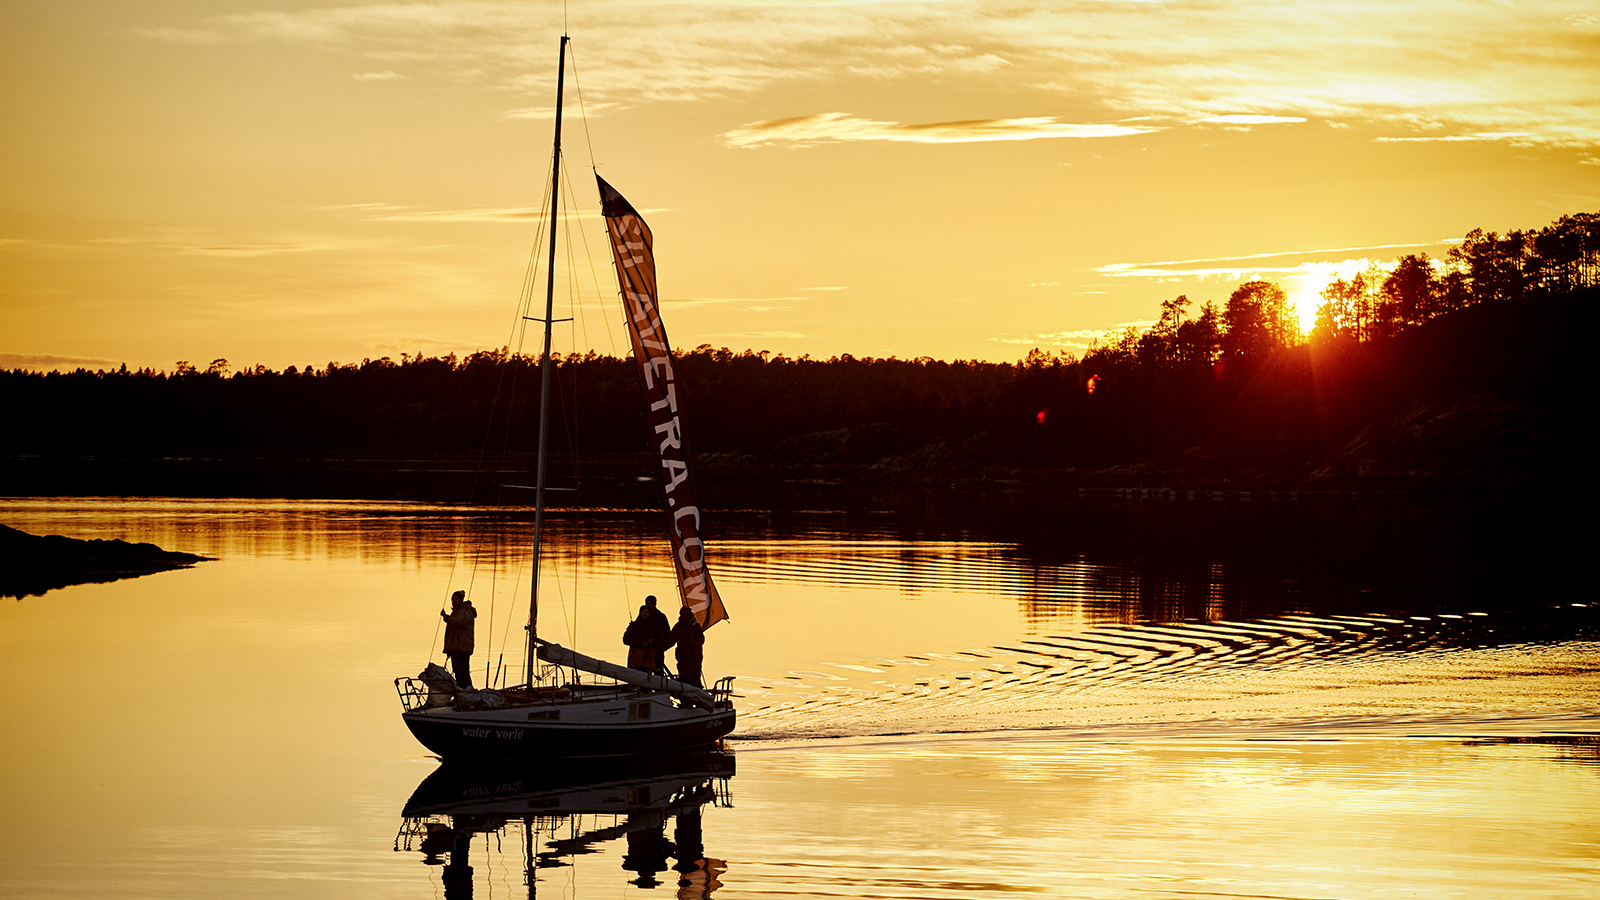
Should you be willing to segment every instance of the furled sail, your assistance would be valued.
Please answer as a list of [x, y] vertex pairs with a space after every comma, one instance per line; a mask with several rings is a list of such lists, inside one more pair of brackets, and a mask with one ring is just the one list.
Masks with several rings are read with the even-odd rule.
[[601, 198], [628, 326], [659, 467], [657, 472], [670, 522], [669, 528], [682, 603], [693, 610], [703, 628], [728, 617], [707, 569], [704, 545], [699, 533], [701, 518], [697, 503], [691, 455], [680, 406], [683, 399], [674, 373], [672, 354], [657, 306], [658, 296], [650, 230], [636, 210], [609, 184], [597, 176]]

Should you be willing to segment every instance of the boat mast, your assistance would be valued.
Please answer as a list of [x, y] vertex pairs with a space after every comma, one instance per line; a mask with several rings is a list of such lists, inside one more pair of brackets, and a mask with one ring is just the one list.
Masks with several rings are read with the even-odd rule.
[[526, 684], [533, 685], [536, 656], [538, 597], [542, 527], [546, 486], [546, 460], [551, 372], [551, 350], [553, 315], [554, 268], [556, 262], [557, 240], [556, 232], [560, 190], [561, 134], [563, 101], [565, 48], [569, 39], [567, 35], [561, 35], [556, 102], [549, 223], [550, 237], [547, 270], [547, 297], [544, 316], [544, 336], [541, 366], [541, 392], [536, 471], [536, 502], [529, 621], [527, 628]]

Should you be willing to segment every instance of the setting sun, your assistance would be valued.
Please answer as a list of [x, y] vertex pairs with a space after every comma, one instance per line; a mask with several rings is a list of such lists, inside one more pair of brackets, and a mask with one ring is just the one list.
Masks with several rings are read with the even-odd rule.
[[1309, 335], [1315, 323], [1318, 308], [1321, 303], [1320, 292], [1313, 292], [1301, 290], [1290, 294], [1290, 303], [1293, 309], [1301, 335]]

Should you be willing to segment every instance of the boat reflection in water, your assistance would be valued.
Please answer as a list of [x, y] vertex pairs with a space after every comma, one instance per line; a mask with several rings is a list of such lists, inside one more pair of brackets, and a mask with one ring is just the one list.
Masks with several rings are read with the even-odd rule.
[[565, 762], [560, 765], [524, 761], [444, 763], [418, 785], [405, 807], [394, 850], [421, 853], [425, 865], [442, 867], [443, 894], [450, 900], [473, 897], [472, 843], [479, 834], [503, 848], [505, 839], [520, 836], [523, 870], [529, 898], [537, 896], [538, 870], [569, 865], [568, 859], [608, 842], [626, 838], [625, 882], [642, 888], [676, 884], [678, 898], [710, 898], [726, 863], [706, 856], [700, 820], [705, 806], [732, 806], [729, 782], [735, 771], [735, 756], [721, 751]]

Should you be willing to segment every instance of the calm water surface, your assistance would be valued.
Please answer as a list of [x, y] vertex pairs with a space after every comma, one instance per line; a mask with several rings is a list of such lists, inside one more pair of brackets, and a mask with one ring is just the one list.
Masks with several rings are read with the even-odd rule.
[[[438, 506], [237, 501], [0, 499], [0, 522], [32, 532], [136, 540], [219, 557], [197, 568], [3, 601], [0, 668], [11, 688], [12, 718], [5, 732], [0, 894], [10, 896], [757, 897], [1568, 897], [1600, 894], [1600, 623], [1585, 596], [1561, 591], [1570, 566], [1492, 517], [1390, 505], [1103, 504], [1061, 511], [1060, 520], [999, 513], [955, 529], [934, 519], [821, 513], [728, 515], [715, 523], [714, 571], [733, 618], [708, 633], [707, 675], [737, 674], [742, 721], [725, 759], [691, 760], [670, 771], [442, 774], [400, 723], [392, 681], [438, 658], [437, 608], [451, 589], [468, 589], [480, 611], [478, 657], [487, 677], [516, 666], [527, 585], [526, 519]], [[568, 512], [554, 517], [540, 633], [596, 655], [618, 656], [622, 627], [644, 593], [671, 594], [665, 547], [650, 516]]]

